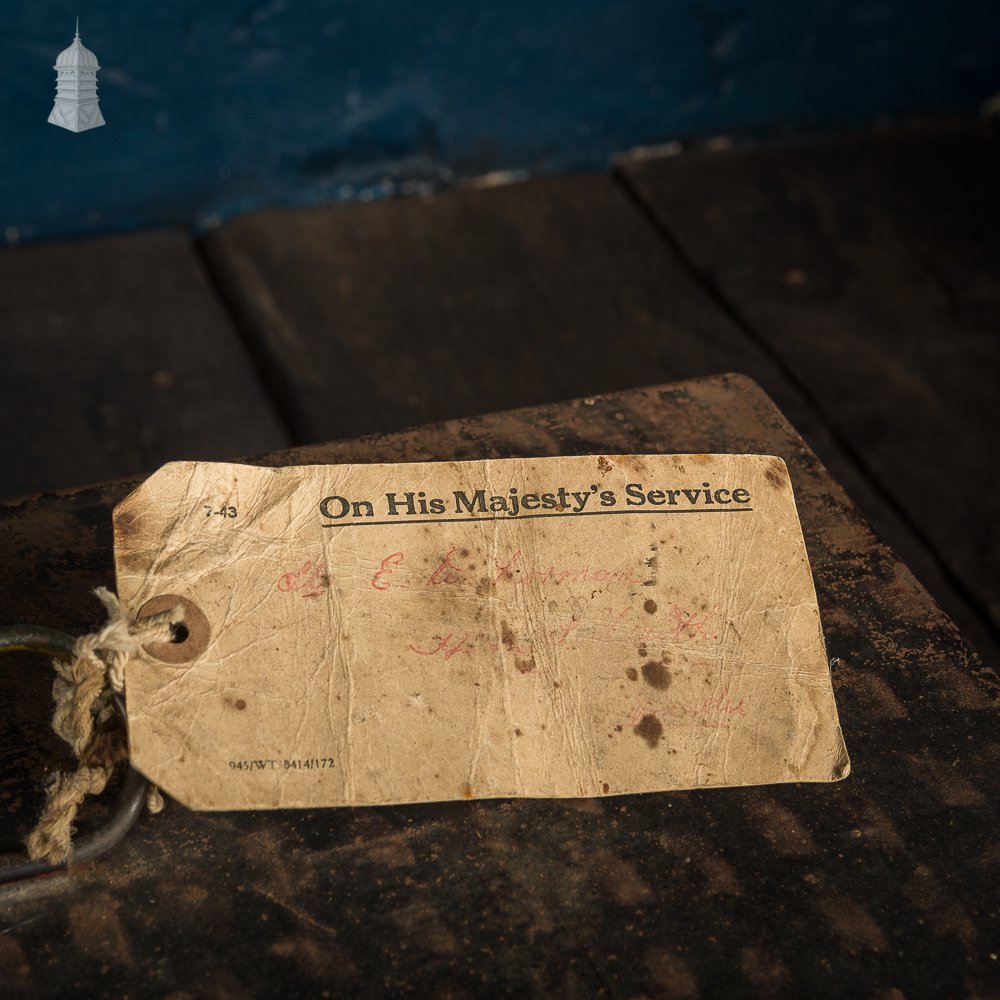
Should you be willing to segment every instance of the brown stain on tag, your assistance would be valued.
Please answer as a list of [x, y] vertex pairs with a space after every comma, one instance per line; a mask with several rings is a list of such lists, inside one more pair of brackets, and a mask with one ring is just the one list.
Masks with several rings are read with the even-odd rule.
[[526, 659], [515, 659], [515, 665], [517, 670], [522, 674], [526, 674], [534, 672], [536, 668], [536, 663], [533, 657]]
[[626, 675], [629, 679], [633, 681], [637, 681], [638, 677], [638, 672], [634, 667], [630, 667], [626, 669]]
[[651, 686], [659, 690], [663, 690], [669, 687], [670, 681], [670, 674], [663, 662], [651, 660], [642, 666], [642, 672], [644, 680]]
[[143, 523], [140, 511], [130, 506], [124, 506], [119, 510], [114, 520], [114, 530], [117, 550], [126, 554], [123, 558], [123, 565], [129, 569], [141, 569], [147, 560], [141, 540], [143, 532]]
[[643, 606], [645, 612], [649, 614], [655, 614], [657, 610], [657, 605], [655, 601], [651, 599], [646, 599]]
[[506, 621], [501, 621], [501, 640], [504, 647], [511, 650], [515, 644], [515, 636], [513, 632]]
[[788, 477], [786, 467], [782, 461], [775, 459], [770, 462], [764, 472], [765, 478], [774, 489], [783, 489], [788, 483]]
[[651, 749], [655, 749], [662, 738], [664, 730], [661, 722], [654, 714], [646, 714], [641, 719], [639, 723], [633, 727], [633, 731], [644, 740]]

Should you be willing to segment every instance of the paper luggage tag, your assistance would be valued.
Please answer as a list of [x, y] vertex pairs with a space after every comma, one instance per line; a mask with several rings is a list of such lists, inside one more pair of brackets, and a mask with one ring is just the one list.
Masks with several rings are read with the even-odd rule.
[[127, 665], [126, 694], [133, 765], [191, 809], [211, 810], [380, 804], [511, 796], [572, 797], [844, 778], [848, 771], [812, 579], [786, 466], [776, 457], [753, 455], [637, 455], [274, 468], [199, 462], [170, 463], [116, 507], [114, 522], [118, 593], [132, 616], [184, 603], [186, 639], [144, 647]]

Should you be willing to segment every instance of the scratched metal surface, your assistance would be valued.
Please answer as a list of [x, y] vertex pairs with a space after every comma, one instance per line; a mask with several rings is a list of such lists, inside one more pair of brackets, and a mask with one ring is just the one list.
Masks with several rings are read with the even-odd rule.
[[[999, 760], [997, 683], [907, 569], [871, 533], [849, 500], [763, 393], [745, 378], [724, 376], [286, 452], [265, 461], [381, 461], [639, 451], [761, 451], [781, 455], [789, 464], [818, 589], [841, 716], [855, 771], [847, 782], [571, 801], [492, 801], [309, 812], [193, 814], [172, 803], [160, 816], [143, 818], [124, 845], [70, 875], [0, 891], [0, 978], [11, 995], [271, 997], [324, 992], [651, 996], [739, 995], [990, 996], [998, 993], [997, 818], [994, 778]], [[120, 483], [31, 499], [0, 508], [0, 593], [6, 616], [80, 631], [96, 625], [99, 610], [87, 590], [112, 576], [109, 509], [132, 485]], [[44, 669], [25, 660], [0, 672], [5, 724], [1, 812], [6, 833], [30, 820], [43, 776], [44, 752], [20, 745], [40, 734], [47, 682]]]

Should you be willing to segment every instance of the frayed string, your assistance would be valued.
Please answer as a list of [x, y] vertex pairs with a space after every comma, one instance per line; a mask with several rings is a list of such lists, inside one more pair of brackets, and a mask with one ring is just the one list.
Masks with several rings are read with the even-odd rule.
[[[115, 594], [102, 586], [95, 591], [108, 613], [108, 622], [98, 631], [78, 638], [69, 661], [55, 660], [53, 729], [72, 749], [79, 762], [75, 772], [55, 774], [47, 788], [47, 800], [40, 819], [25, 841], [30, 858], [60, 865], [69, 856], [74, 819], [85, 796], [102, 793], [117, 764], [128, 757], [125, 735], [114, 727], [110, 702], [113, 694], [123, 691], [125, 666], [131, 656], [146, 643], [171, 640], [171, 627], [183, 621], [183, 609], [181, 605], [142, 619], [129, 620]], [[146, 804], [152, 813], [163, 809], [163, 796], [151, 785]]]

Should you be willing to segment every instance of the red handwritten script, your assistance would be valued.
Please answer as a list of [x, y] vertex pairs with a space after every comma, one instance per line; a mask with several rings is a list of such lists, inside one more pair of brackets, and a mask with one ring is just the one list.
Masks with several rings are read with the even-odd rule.
[[[517, 551], [495, 562], [495, 569], [491, 571], [490, 584], [495, 588], [573, 584], [605, 584], [620, 583], [637, 587], [648, 582], [639, 571], [630, 567], [611, 567], [596, 565], [558, 566], [554, 564], [546, 566], [535, 566], [527, 563], [521, 551]], [[416, 586], [437, 587], [446, 586], [453, 587], [474, 586], [478, 581], [478, 576], [459, 565], [458, 559], [469, 556], [468, 550], [456, 546], [445, 552], [433, 572], [418, 581]], [[372, 589], [381, 590], [411, 585], [405, 582], [405, 554], [401, 551], [385, 555], [371, 579]]]
[[277, 581], [277, 589], [284, 593], [293, 593], [304, 598], [312, 598], [320, 596], [330, 585], [328, 573], [320, 563], [308, 560], [298, 569], [282, 574]]
[[[470, 550], [454, 546], [437, 558], [429, 572], [425, 563], [420, 572], [412, 572], [403, 550], [388, 553], [373, 566], [370, 587], [380, 592], [420, 589], [474, 593], [481, 598], [491, 591], [498, 597], [513, 588], [535, 585], [565, 588], [569, 603], [561, 615], [553, 608], [548, 622], [563, 620], [556, 628], [519, 636], [504, 622], [499, 640], [487, 634], [444, 632], [410, 642], [406, 648], [415, 655], [449, 659], [462, 652], [505, 649], [520, 656], [530, 656], [536, 647], [560, 647], [571, 637], [605, 640], [614, 634], [619, 640], [631, 639], [642, 645], [713, 644], [719, 642], [718, 620], [721, 606], [703, 601], [693, 610], [675, 602], [659, 608], [653, 599], [635, 591], [646, 583], [640, 570], [631, 567], [530, 565], [520, 549], [492, 560], [495, 568], [488, 577], [467, 562]], [[573, 590], [573, 585], [599, 586], [590, 596], [607, 590], [609, 597], [618, 588], [629, 588], [633, 595], [632, 602], [589, 609]], [[282, 589], [292, 589], [291, 573]]]
[[[692, 612], [675, 603], [671, 603], [672, 623], [666, 627], [654, 621], [649, 622], [641, 620], [639, 609], [633, 605], [603, 608], [610, 625], [610, 632], [623, 632], [643, 642], [699, 640], [717, 642], [720, 636], [714, 630], [710, 633], [709, 628], [718, 616], [719, 603]], [[642, 610], [649, 614], [655, 614], [658, 609], [653, 601], [645, 600]]]
[[[440, 654], [446, 661], [458, 653], [468, 653], [480, 649], [499, 651], [503, 648], [516, 655], [529, 656], [536, 647], [558, 648], [564, 645], [578, 626], [574, 620], [565, 626], [519, 640], [504, 622], [499, 636], [488, 638], [482, 635], [474, 640], [470, 633], [466, 633], [456, 640], [453, 632], [443, 635], [435, 635], [420, 644], [410, 643], [407, 648], [420, 656], [434, 656]], [[521, 668], [522, 673], [531, 672]]]

